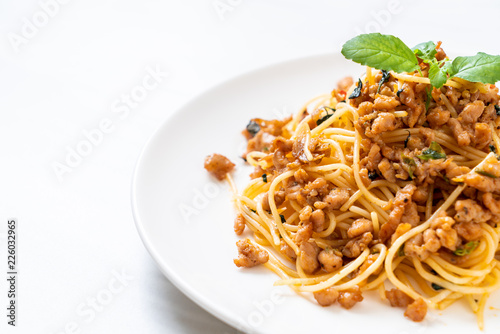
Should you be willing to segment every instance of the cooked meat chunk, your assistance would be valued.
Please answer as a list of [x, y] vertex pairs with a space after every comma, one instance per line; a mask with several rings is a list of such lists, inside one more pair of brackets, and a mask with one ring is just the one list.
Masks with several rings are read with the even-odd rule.
[[493, 178], [475, 173], [469, 173], [459, 177], [461, 182], [462, 182], [469, 186], [479, 190], [486, 193], [490, 192], [500, 193], [500, 178]]
[[462, 112], [460, 113], [460, 117], [461, 117], [464, 123], [471, 123], [471, 124], [476, 122], [483, 112], [485, 106], [483, 102], [479, 100], [477, 100], [473, 102], [466, 105]]
[[489, 125], [485, 123], [477, 123], [474, 125], [475, 129], [475, 133], [473, 137], [472, 138], [474, 146], [478, 149], [482, 149], [486, 147], [490, 144], [492, 140], [492, 136], [491, 129]]
[[454, 118], [450, 118], [447, 123], [450, 128], [451, 128], [453, 135], [457, 142], [460, 146], [467, 146], [470, 144], [471, 140], [469, 133], [465, 130], [464, 129], [461, 124], [458, 120]]
[[493, 213], [496, 214], [500, 214], [500, 199], [495, 199], [492, 194], [493, 193], [484, 193], [482, 197], [483, 204]]
[[319, 209], [312, 211], [312, 213], [310, 219], [313, 225], [313, 230], [318, 233], [324, 230], [325, 220], [325, 215], [323, 211]]
[[429, 111], [427, 117], [427, 121], [428, 121], [431, 128], [437, 128], [446, 124], [450, 118], [450, 111], [440, 106], [434, 108], [431, 108]]
[[420, 322], [425, 318], [427, 311], [427, 304], [422, 300], [424, 299], [419, 298], [409, 305], [408, 306], [404, 314], [407, 317], [411, 320], [415, 322]]
[[387, 222], [382, 225], [380, 230], [379, 237], [384, 242], [391, 237], [397, 227], [401, 222], [403, 216], [408, 207], [412, 210], [411, 206], [412, 200], [412, 196], [416, 189], [416, 186], [412, 184], [408, 184], [402, 189], [398, 191], [394, 200], [393, 208], [390, 214]]
[[373, 235], [371, 232], [367, 232], [354, 239], [351, 239], [344, 247], [342, 251], [343, 255], [350, 258], [355, 258], [359, 256], [369, 245], [370, 243], [373, 239]]
[[312, 274], [320, 267], [318, 259], [318, 255], [320, 251], [320, 249], [314, 241], [312, 242], [303, 242], [300, 246], [299, 251], [300, 249], [299, 258], [300, 264], [303, 270], [307, 274]]
[[373, 122], [371, 129], [371, 133], [374, 135], [380, 134], [389, 131], [395, 130], [397, 127], [398, 123], [394, 114], [385, 112], [379, 113]]
[[281, 253], [293, 260], [297, 259], [296, 258], [296, 255], [293, 249], [282, 239], [280, 241], [280, 249]]
[[390, 162], [387, 158], [385, 158], [378, 164], [378, 168], [382, 174], [383, 177], [388, 181], [392, 183], [396, 183], [396, 172], [394, 168]]
[[245, 228], [245, 220], [242, 214], [238, 214], [234, 221], [234, 230], [237, 235], [241, 235], [243, 232]]
[[339, 292], [332, 287], [329, 287], [329, 288], [315, 292], [313, 293], [314, 297], [318, 303], [320, 305], [325, 307], [334, 304], [337, 300], [339, 296]]
[[429, 255], [438, 251], [441, 246], [439, 239], [436, 234], [435, 230], [429, 229], [423, 232], [425, 233], [420, 233], [408, 240], [404, 245], [404, 251], [405, 255], [415, 257], [422, 261], [428, 258]]
[[229, 159], [222, 155], [216, 153], [206, 157], [204, 164], [205, 169], [209, 172], [219, 180], [223, 180], [225, 178], [226, 174], [231, 172], [235, 166]]
[[395, 109], [401, 103], [394, 97], [392, 97], [384, 95], [378, 95], [374, 102], [374, 108], [379, 111], [383, 110], [390, 111]]
[[340, 292], [338, 299], [339, 304], [343, 307], [343, 308], [348, 309], [352, 308], [355, 304], [362, 301], [364, 299], [360, 291], [359, 293], [359, 289], [357, 289], [353, 291], [348, 291]]
[[247, 238], [243, 240], [239, 240], [236, 244], [238, 248], [238, 254], [239, 252], [238, 258], [234, 259], [234, 263], [239, 267], [248, 267], [248, 268], [256, 266], [260, 264], [266, 263], [269, 259], [269, 255], [267, 251], [258, 248], [252, 244]]
[[491, 214], [489, 211], [485, 210], [475, 201], [471, 199], [465, 200], [457, 200], [455, 203], [455, 209], [457, 213], [454, 218], [458, 222], [473, 222], [478, 223], [485, 222], [491, 218]]
[[333, 188], [329, 193], [324, 199], [324, 203], [325, 201], [328, 205], [328, 208], [335, 210], [339, 209], [349, 200], [350, 196], [349, 192], [347, 189], [343, 188]]
[[472, 222], [462, 222], [454, 225], [454, 229], [456, 230], [458, 235], [463, 239], [467, 241], [471, 241], [479, 239], [483, 233], [483, 229], [482, 229], [480, 224]]
[[413, 298], [410, 297], [406, 294], [400, 290], [396, 288], [393, 288], [393, 289], [385, 291], [385, 294], [390, 303], [392, 307], [406, 307], [414, 301]]
[[354, 238], [359, 236], [367, 232], [372, 232], [373, 234], [373, 225], [372, 221], [369, 220], [364, 218], [361, 218], [354, 221], [349, 229], [348, 228], [347, 234], [349, 238]]
[[312, 214], [312, 208], [309, 206], [307, 206], [301, 209], [299, 216], [300, 221], [304, 222], [308, 222]]
[[299, 245], [307, 241], [312, 237], [313, 229], [313, 224], [310, 222], [302, 222], [299, 226], [299, 228], [295, 236], [295, 240], [294, 240], [297, 245]]
[[343, 254], [338, 251], [334, 250], [330, 248], [326, 248], [328, 249], [322, 250], [319, 254], [318, 259], [323, 269], [329, 273], [333, 272], [341, 268], [343, 264], [342, 255]]

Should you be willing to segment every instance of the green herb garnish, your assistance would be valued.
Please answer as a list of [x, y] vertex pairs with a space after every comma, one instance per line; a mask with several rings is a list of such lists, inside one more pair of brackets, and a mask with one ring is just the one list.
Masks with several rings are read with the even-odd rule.
[[379, 93], [382, 86], [382, 85], [390, 79], [390, 72], [386, 71], [387, 70], [382, 70], [382, 77], [379, 83], [379, 85], [377, 90], [377, 94]]
[[368, 173], [368, 175], [369, 179], [373, 181], [374, 180], [378, 177], [379, 177], [379, 176], [376, 171], [372, 171]]
[[403, 243], [398, 250], [397, 256], [398, 255], [400, 257], [406, 256], [405, 255], [404, 248], [405, 244]]
[[286, 223], [286, 219], [285, 219], [284, 215], [280, 215], [282, 214], [278, 215], [280, 216], [281, 220], [282, 223]]
[[408, 131], [408, 135], [406, 139], [404, 141], [404, 148], [407, 148], [408, 142], [410, 138], [411, 134], [409, 130], [406, 131]]
[[[316, 121], [316, 125], [318, 126], [324, 122], [331, 117], [336, 110], [336, 109], [329, 107], [323, 107], [327, 113], [327, 114], [322, 117]], [[329, 113], [328, 113], [329, 112], [325, 109], [329, 109], [333, 112]]]
[[488, 177], [493, 178], [499, 178], [495, 175], [490, 173], [483, 170], [476, 170], [475, 172], [478, 174]]
[[400, 95], [400, 94], [405, 90], [402, 88], [398, 90], [396, 94], [399, 99]]
[[264, 183], [267, 183], [267, 174], [263, 174], [262, 177]]
[[459, 248], [452, 253], [458, 256], [463, 256], [471, 254], [477, 247], [479, 245], [479, 241], [472, 241], [465, 244], [464, 248]]
[[446, 155], [443, 150], [441, 146], [435, 141], [432, 141], [430, 146], [429, 148], [424, 150], [421, 155], [417, 157], [422, 160], [427, 161], [431, 159], [446, 159]]
[[493, 106], [495, 107], [496, 113], [499, 117], [500, 115], [500, 106], [498, 105]]
[[398, 38], [391, 35], [383, 35], [379, 33], [371, 33], [357, 36], [347, 42], [343, 45], [341, 53], [348, 59], [350, 59], [357, 63], [379, 69], [383, 69], [387, 71], [394, 71], [398, 73], [407, 72], [412, 72], [419, 69], [418, 61], [413, 51]]
[[479, 82], [487, 84], [494, 84], [500, 80], [500, 56], [479, 52], [475, 56], [457, 57], [453, 61], [446, 59], [439, 61], [435, 58], [436, 52], [436, 45], [432, 42], [422, 43], [413, 48], [413, 51], [398, 38], [394, 36], [377, 33], [359, 35], [345, 43], [342, 49], [342, 54], [355, 62], [378, 69], [391, 70], [398, 73], [420, 71], [417, 55], [425, 63], [429, 64], [429, 77], [432, 87], [441, 88], [449, 78], [458, 77], [473, 82]]
[[407, 164], [409, 166], [408, 169], [408, 173], [411, 179], [413, 180], [414, 176], [413, 173], [417, 165], [414, 159], [403, 154], [401, 154], [402, 159], [403, 163]]
[[359, 79], [356, 87], [353, 92], [349, 97], [349, 99], [353, 99], [359, 97], [361, 93], [362, 85], [363, 87], [361, 79]]
[[431, 285], [434, 290], [437, 291], [444, 289], [443, 287], [435, 283], [432, 283]]
[[490, 151], [494, 153], [496, 153], [496, 149], [494, 145], [490, 144], [489, 147]]
[[252, 120], [251, 120], [246, 127], [247, 130], [252, 137], [254, 137], [260, 130], [261, 129], [259, 124]]

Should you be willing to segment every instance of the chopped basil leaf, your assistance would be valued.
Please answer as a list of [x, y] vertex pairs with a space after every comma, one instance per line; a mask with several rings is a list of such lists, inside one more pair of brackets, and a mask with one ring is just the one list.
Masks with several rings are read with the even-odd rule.
[[490, 173], [483, 170], [476, 170], [475, 172], [478, 174], [488, 177], [493, 178], [499, 178], [493, 174]]
[[405, 139], [404, 144], [404, 148], [407, 148], [407, 145], [411, 135], [409, 130], [408, 132], [408, 137]]
[[285, 219], [284, 215], [282, 215], [280, 214], [281, 221], [282, 223], [286, 223], [286, 219]]
[[379, 177], [379, 176], [376, 171], [372, 171], [368, 173], [368, 175], [369, 179], [373, 181], [374, 180], [378, 177]]
[[431, 285], [434, 290], [437, 291], [444, 289], [443, 287], [435, 283], [432, 283]]
[[441, 147], [436, 141], [432, 141], [430, 146], [429, 148], [424, 150], [421, 155], [418, 156], [419, 159], [426, 161], [433, 159], [446, 159], [446, 155]]
[[399, 249], [397, 254], [398, 254], [399, 257], [401, 257], [405, 256], [404, 248], [405, 244], [403, 244]]
[[401, 155], [403, 163], [407, 164], [409, 166], [408, 169], [408, 173], [411, 179], [413, 180], [414, 176], [413, 173], [415, 169], [416, 165], [417, 166], [415, 161], [413, 158], [406, 156], [403, 154]]
[[326, 115], [317, 120], [316, 123], [319, 126], [321, 124], [333, 115], [334, 114], [326, 114]]
[[253, 209], [249, 209], [254, 213], [256, 213], [256, 210]]
[[496, 153], [496, 149], [495, 146], [490, 144], [489, 147], [490, 151], [494, 153]]
[[267, 183], [267, 174], [263, 174], [262, 177], [264, 183]]
[[396, 94], [399, 99], [400, 95], [400, 94], [405, 90], [402, 88], [398, 90]]
[[493, 106], [495, 107], [496, 113], [499, 117], [500, 115], [500, 106], [498, 105]]
[[471, 254], [477, 247], [479, 245], [479, 241], [472, 241], [465, 244], [464, 248], [459, 248], [452, 253], [458, 256], [463, 256]]
[[387, 70], [382, 70], [382, 77], [379, 83], [379, 85], [377, 90], [377, 94], [379, 93], [382, 86], [382, 85], [390, 79], [390, 72], [386, 71]]
[[353, 92], [349, 97], [349, 99], [353, 99], [359, 97], [361, 93], [361, 90], [363, 85], [361, 79], [359, 79], [356, 87]]
[[252, 137], [254, 137], [260, 130], [261, 129], [259, 124], [252, 120], [251, 120], [246, 127], [247, 130]]
[[429, 109], [430, 104], [432, 100], [432, 87], [428, 87], [426, 90], [427, 94], [426, 105], [425, 104], [426, 108], [426, 111], [430, 110]]
[[327, 110], [327, 114], [322, 117], [316, 121], [316, 125], [318, 126], [324, 122], [331, 117], [336, 110], [336, 109], [329, 107], [323, 107], [324, 110], [329, 109], [333, 112], [329, 114]]

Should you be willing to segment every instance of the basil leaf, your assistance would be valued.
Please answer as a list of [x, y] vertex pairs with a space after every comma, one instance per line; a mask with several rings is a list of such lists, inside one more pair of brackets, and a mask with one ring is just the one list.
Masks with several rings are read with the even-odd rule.
[[[429, 69], [428, 76], [430, 80], [432, 86], [436, 88], [441, 88], [447, 81], [448, 80], [447, 71], [448, 66], [439, 67], [439, 64], [436, 62], [432, 62]], [[444, 63], [446, 64], [444, 65], [448, 64], [450, 63]]]
[[490, 173], [483, 170], [476, 170], [475, 172], [478, 174], [488, 177], [493, 178], [499, 178], [495, 175]]
[[377, 90], [377, 94], [379, 93], [382, 86], [382, 85], [390, 79], [390, 73], [388, 71], [384, 70], [382, 70], [382, 77], [379, 83], [378, 89]]
[[472, 241], [465, 244], [464, 248], [459, 248], [452, 253], [458, 256], [463, 256], [471, 254], [477, 247], [479, 245], [479, 241]]
[[436, 45], [434, 42], [430, 41], [428, 42], [421, 43], [412, 48], [412, 49], [416, 55], [424, 61], [428, 62], [429, 61], [435, 58], [436, 53], [437, 55]]
[[247, 130], [251, 136], [252, 137], [254, 137], [260, 130], [261, 129], [259, 124], [252, 120], [251, 120], [246, 127]]
[[397, 257], [401, 257], [405, 256], [404, 248], [405, 244], [406, 243], [403, 243], [398, 250], [397, 255], [399, 256]]
[[262, 174], [262, 178], [264, 183], [267, 183], [267, 174]]
[[409, 130], [406, 131], [408, 131], [408, 135], [406, 139], [404, 141], [404, 148], [407, 148], [408, 142], [411, 136], [411, 134]]
[[363, 87], [362, 82], [360, 78], [358, 81], [357, 87], [356, 87], [353, 92], [349, 97], [349, 99], [351, 99], [359, 97], [361, 93], [362, 85]]
[[410, 179], [414, 180], [414, 175], [413, 173], [415, 169], [416, 165], [417, 166], [415, 161], [414, 159], [403, 154], [401, 155], [403, 163], [407, 164], [409, 166], [408, 169], [408, 173], [410, 177]]
[[496, 147], [495, 146], [490, 144], [489, 147], [490, 151], [494, 153], [496, 153]]
[[333, 113], [328, 113], [316, 121], [316, 125], [318, 126], [324, 122], [325, 121], [332, 116], [333, 116], [333, 114], [336, 110], [336, 109], [329, 107], [324, 107], [322, 108], [325, 109], [325, 112], [327, 108], [333, 111], [331, 112]]
[[348, 59], [352, 60], [357, 63], [379, 69], [383, 69], [387, 71], [394, 71], [398, 73], [407, 72], [412, 72], [419, 69], [418, 61], [413, 51], [398, 38], [391, 35], [383, 35], [379, 33], [361, 34], [348, 41], [343, 45], [341, 53]]
[[424, 150], [421, 155], [418, 156], [419, 159], [426, 161], [433, 159], [446, 159], [446, 155], [441, 147], [437, 142], [433, 141], [431, 144], [429, 148]]
[[494, 84], [500, 80], [500, 56], [487, 54], [482, 52], [480, 52], [474, 56], [462, 57], [457, 57], [453, 60], [451, 69], [450, 77], [453, 76], [458, 77], [473, 82], [477, 82]]
[[278, 215], [280, 216], [281, 220], [282, 223], [286, 223], [286, 219], [285, 219], [284, 215], [280, 215], [282, 214]]
[[437, 291], [444, 289], [443, 287], [435, 283], [432, 283], [431, 285], [434, 290]]
[[500, 115], [500, 106], [498, 105], [493, 106], [495, 107], [496, 113], [499, 117]]

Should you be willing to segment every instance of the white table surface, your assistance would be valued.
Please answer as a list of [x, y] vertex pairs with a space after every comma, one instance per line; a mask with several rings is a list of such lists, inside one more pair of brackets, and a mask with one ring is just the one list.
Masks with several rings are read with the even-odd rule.
[[[0, 6], [0, 262], [0, 306], [7, 304], [5, 275], [7, 218], [18, 218], [19, 246], [18, 325], [15, 329], [6, 324], [5, 310], [0, 315], [0, 333], [238, 333], [234, 329], [218, 320], [189, 300], [160, 273], [138, 237], [131, 213], [130, 186], [134, 166], [144, 144], [163, 120], [189, 99], [217, 83], [255, 68], [285, 60], [314, 54], [339, 51], [343, 42], [359, 33], [378, 31], [397, 35], [411, 46], [427, 40], [443, 40], [445, 49], [464, 50], [470, 55], [478, 51], [500, 54], [498, 39], [500, 2], [494, 1], [416, 1], [236, 0], [45, 0], [3, 0]], [[79, 147], [89, 153], [79, 161], [73, 160], [73, 167], [59, 171], [59, 178], [55, 170], [82, 141], [107, 118], [113, 127], [90, 147]], [[119, 99], [133, 92], [148, 94], [133, 108], [127, 108]], [[147, 78], [149, 71], [159, 71], [158, 84]], [[150, 92], [140, 88], [146, 78]], [[53, 15], [43, 15], [41, 2], [49, 12]], [[114, 278], [121, 274], [122, 283]]]

